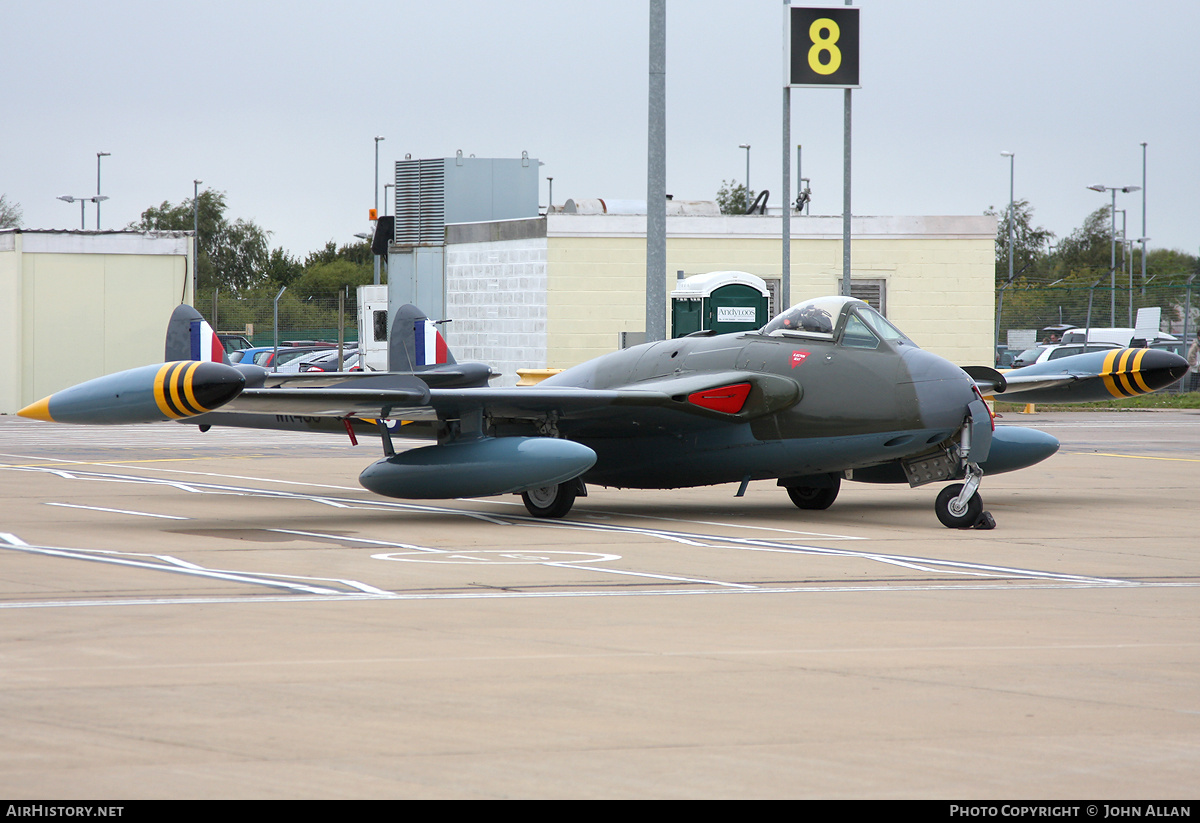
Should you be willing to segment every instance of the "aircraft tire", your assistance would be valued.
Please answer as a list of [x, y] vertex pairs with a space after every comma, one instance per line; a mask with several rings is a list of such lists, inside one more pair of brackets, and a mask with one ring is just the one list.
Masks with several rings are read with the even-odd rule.
[[959, 494], [963, 488], [963, 484], [953, 484], [943, 489], [937, 497], [935, 504], [935, 511], [940, 522], [948, 528], [969, 529], [975, 527], [983, 514], [983, 500], [977, 492], [968, 500], [965, 512], [960, 515], [953, 513], [950, 508], [950, 504]]
[[522, 500], [527, 510], [532, 516], [542, 518], [560, 518], [564, 516], [571, 510], [577, 495], [577, 481], [566, 481], [568, 482], [527, 490], [521, 494]]
[[824, 510], [829, 508], [837, 498], [840, 488], [840, 478], [836, 476], [831, 476], [831, 486], [825, 487], [805, 486], [801, 485], [784, 487], [794, 505], [801, 509], [810, 510]]

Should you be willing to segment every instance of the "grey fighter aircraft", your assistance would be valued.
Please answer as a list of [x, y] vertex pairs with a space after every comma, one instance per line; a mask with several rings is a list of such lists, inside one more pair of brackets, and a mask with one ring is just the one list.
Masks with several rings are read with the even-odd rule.
[[[257, 366], [231, 366], [211, 343], [212, 330], [190, 306], [178, 307], [167, 332], [167, 362], [104, 377], [61, 391], [20, 411], [23, 416], [60, 422], [125, 423], [173, 420], [200, 425], [315, 430], [380, 436], [384, 456], [361, 472], [360, 484], [381, 495], [411, 499], [475, 497], [519, 492], [534, 517], [563, 517], [589, 484], [652, 490], [740, 482], [739, 497], [750, 480], [775, 479], [801, 509], [828, 509], [844, 481], [921, 484], [950, 481], [934, 504], [938, 519], [949, 528], [993, 527], [977, 489], [983, 476], [1028, 467], [1054, 454], [1059, 442], [1046, 433], [1022, 427], [996, 426], [982, 395], [1023, 393], [1039, 402], [1144, 393], [1168, 386], [1186, 373], [1186, 361], [1164, 350], [1124, 350], [1086, 354], [1003, 374], [985, 366], [963, 369], [919, 347], [866, 303], [846, 297], [825, 297], [798, 304], [757, 331], [717, 335], [706, 332], [618, 351], [561, 372], [532, 388], [491, 388], [487, 365], [455, 362], [430, 320], [414, 306], [400, 308], [392, 327], [390, 363], [406, 370], [383, 373], [274, 375]], [[425, 438], [437, 444], [397, 452], [393, 438]]]

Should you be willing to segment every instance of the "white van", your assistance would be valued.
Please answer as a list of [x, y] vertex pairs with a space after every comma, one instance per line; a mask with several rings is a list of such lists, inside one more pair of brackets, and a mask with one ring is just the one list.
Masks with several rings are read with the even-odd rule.
[[1062, 339], [1063, 344], [1081, 344], [1085, 342], [1085, 334], [1087, 343], [1113, 343], [1123, 347], [1142, 347], [1147, 346], [1158, 347], [1162, 344], [1167, 344], [1179, 342], [1178, 338], [1173, 335], [1163, 332], [1154, 332], [1153, 339], [1147, 339], [1139, 336], [1134, 328], [1122, 327], [1108, 327], [1106, 328], [1093, 328], [1086, 330], [1079, 328], [1072, 329], [1065, 332]]

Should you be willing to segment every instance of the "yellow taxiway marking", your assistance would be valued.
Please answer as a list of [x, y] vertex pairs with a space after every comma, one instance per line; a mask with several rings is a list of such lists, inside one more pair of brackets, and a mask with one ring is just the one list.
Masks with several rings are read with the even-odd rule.
[[1104, 456], [1135, 459], [1142, 459], [1181, 462], [1200, 462], [1200, 458], [1188, 458], [1166, 457], [1112, 453], [1090, 452], [1077, 452], [1063, 452], [1067, 454], [1081, 455]]

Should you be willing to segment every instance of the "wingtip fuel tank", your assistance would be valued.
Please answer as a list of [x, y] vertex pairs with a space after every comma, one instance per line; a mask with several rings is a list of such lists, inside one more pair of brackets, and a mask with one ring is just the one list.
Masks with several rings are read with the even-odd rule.
[[997, 399], [1021, 403], [1062, 403], [1091, 402], [1130, 398], [1164, 389], [1179, 381], [1187, 372], [1189, 365], [1183, 357], [1166, 350], [1125, 348], [1079, 354], [1026, 366], [1004, 373], [1002, 386], [987, 389], [994, 392]]
[[245, 377], [235, 368], [218, 362], [177, 361], [147, 366], [97, 378], [61, 391], [21, 409], [18, 414], [23, 417], [51, 422], [89, 424], [123, 424], [177, 420], [213, 411], [237, 396], [245, 386]]

